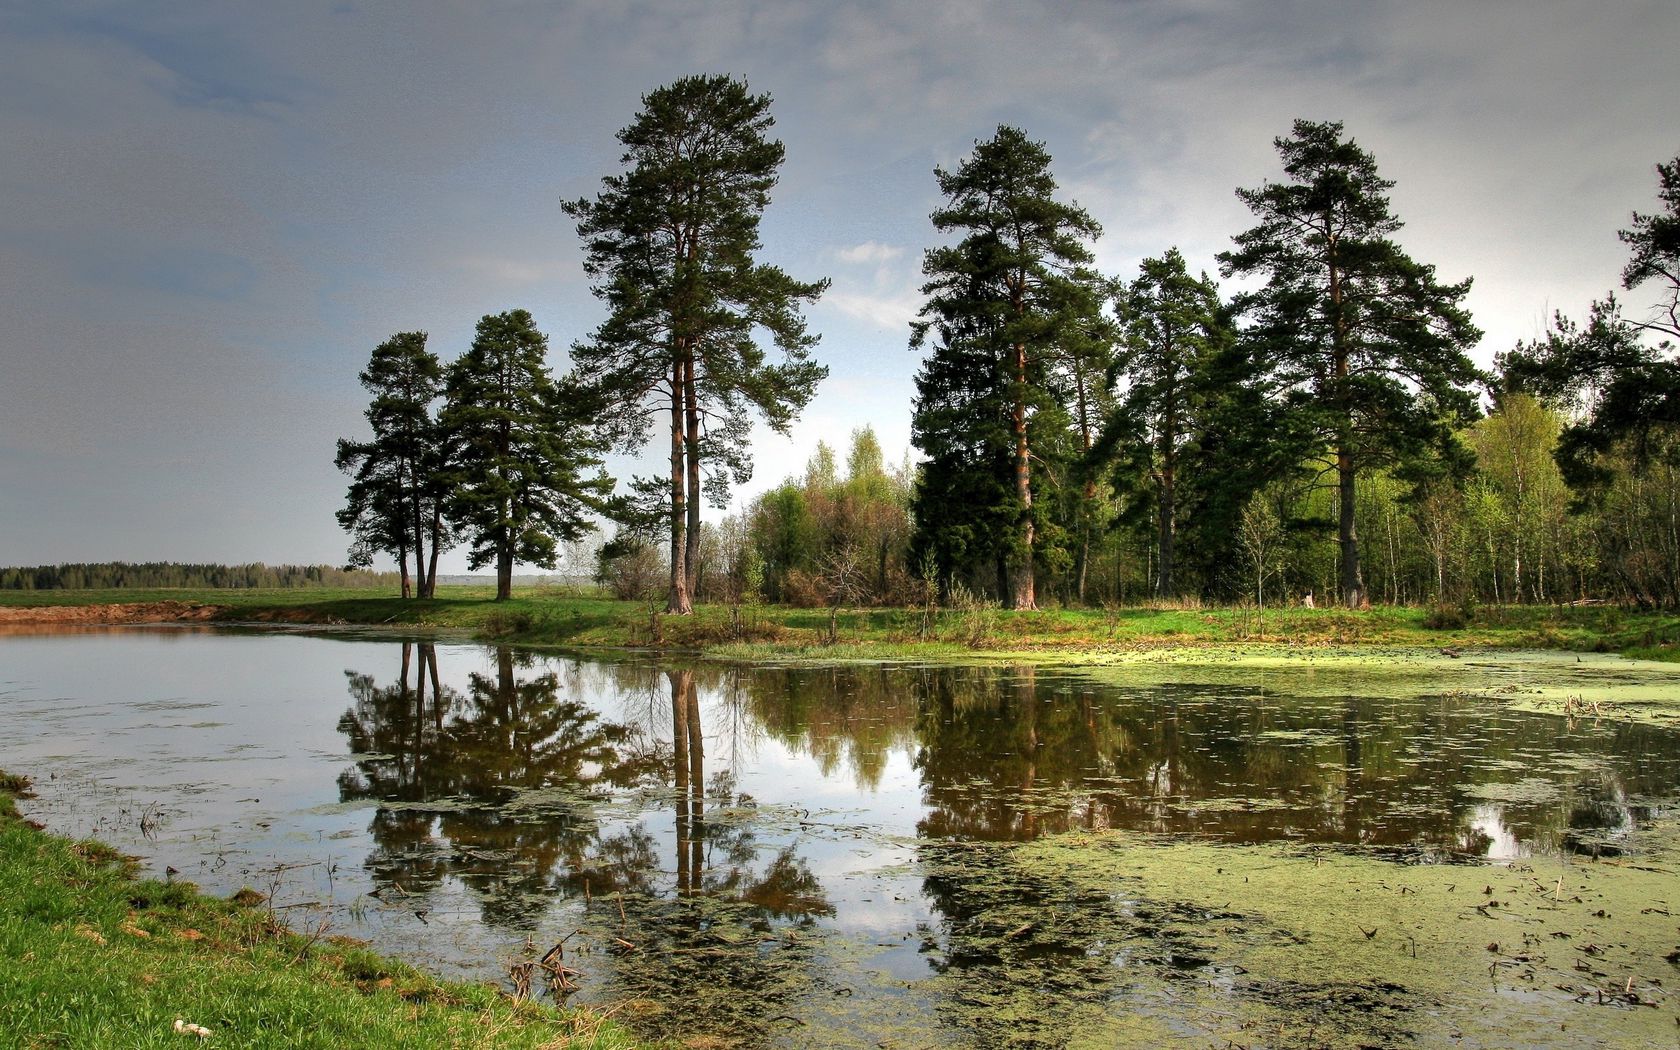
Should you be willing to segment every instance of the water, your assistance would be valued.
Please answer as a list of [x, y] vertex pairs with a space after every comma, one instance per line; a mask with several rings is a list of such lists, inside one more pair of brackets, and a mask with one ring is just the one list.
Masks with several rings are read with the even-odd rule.
[[[1623, 854], [1637, 829], [1670, 810], [1680, 777], [1680, 735], [1642, 726], [1566, 722], [1464, 697], [1375, 698], [1357, 685], [1291, 697], [1280, 682], [1103, 686], [1073, 671], [910, 666], [797, 669], [544, 656], [464, 644], [139, 629], [0, 639], [0, 768], [35, 776], [39, 796], [27, 810], [61, 834], [99, 837], [213, 893], [255, 887], [296, 927], [351, 935], [436, 970], [583, 1003], [618, 1004], [620, 1018], [648, 1034], [713, 1035], [728, 1045], [1081, 1045], [1079, 1032], [1114, 1032], [1116, 1002], [1153, 1015], [1186, 1038], [1221, 1030], [1197, 1019], [1208, 995], [1241, 998], [1239, 968], [1181, 931], [1242, 920], [1242, 899], [1225, 914], [1011, 868], [1011, 845], [1126, 832], [1125, 842], [1218, 845], [1219, 873], [1278, 847], [1406, 865], [1506, 865]], [[1372, 1004], [1351, 1000], [1323, 1008], [1331, 1024]], [[1012, 1006], [1024, 980], [1043, 995]]]

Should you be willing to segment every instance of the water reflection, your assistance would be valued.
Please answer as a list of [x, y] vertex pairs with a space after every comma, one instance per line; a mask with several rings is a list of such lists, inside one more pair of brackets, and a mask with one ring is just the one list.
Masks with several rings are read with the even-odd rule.
[[947, 671], [923, 671], [913, 733], [927, 810], [917, 829], [924, 838], [1023, 841], [1049, 833], [1114, 828], [1248, 844], [1276, 840], [1387, 847], [1486, 857], [1568, 847], [1584, 829], [1625, 829], [1652, 815], [1640, 798], [1660, 798], [1672, 790], [1677, 773], [1673, 734], [1634, 725], [1567, 736], [1557, 719], [1519, 716], [1453, 700], [1386, 701], [1352, 697], [1310, 701], [1272, 696], [1257, 688], [1169, 686], [1101, 691], [1070, 677], [1046, 680], [1029, 670], [989, 675]]
[[[736, 1038], [767, 1033], [778, 1002], [788, 1008], [810, 984], [809, 953], [794, 932], [835, 911], [795, 843], [766, 844], [754, 820], [756, 801], [737, 790], [733, 769], [708, 773], [698, 671], [622, 665], [609, 670], [622, 696], [650, 699], [662, 677], [670, 700], [664, 712], [670, 742], [660, 735], [654, 703], [631, 704], [628, 721], [611, 721], [582, 701], [581, 666], [570, 666], [573, 689], [561, 695], [561, 676], [506, 648], [494, 650], [496, 675], [470, 674], [464, 692], [441, 684], [432, 645], [403, 646], [397, 682], [382, 687], [362, 672], [346, 671], [352, 703], [338, 724], [359, 760], [338, 779], [341, 800], [376, 799], [381, 803], [369, 829], [377, 849], [365, 863], [380, 893], [390, 888], [409, 902], [453, 876], [477, 893], [485, 924], [525, 933], [537, 929], [552, 900], [581, 901], [580, 928], [616, 959], [610, 970], [594, 972], [596, 996], [647, 1000], [642, 1023], [649, 1031], [716, 1032]], [[603, 811], [601, 804], [632, 790], [637, 803], [630, 818]], [[702, 1021], [685, 1012], [659, 1020], [663, 1003], [706, 1004]], [[657, 813], [661, 799], [669, 805], [671, 835]]]
[[[1172, 901], [1123, 900], [1006, 863], [976, 844], [1024, 842], [1062, 832], [1116, 829], [1237, 844], [1284, 840], [1422, 859], [1478, 859], [1554, 849], [1609, 853], [1680, 784], [1680, 750], [1672, 734], [1636, 726], [1584, 728], [1453, 698], [1280, 697], [1254, 685], [1100, 687], [1078, 676], [1024, 668], [737, 668], [535, 659], [503, 648], [486, 652], [487, 669], [446, 680], [431, 644], [402, 645], [389, 685], [363, 670], [345, 672], [351, 703], [337, 725], [357, 759], [337, 780], [341, 801], [376, 800], [365, 867], [376, 889], [417, 906], [451, 879], [470, 890], [485, 927], [570, 939], [591, 1000], [642, 1003], [633, 1021], [649, 1035], [717, 1036], [743, 1046], [793, 1039], [789, 1025], [845, 1024], [838, 1004], [850, 991], [836, 930], [871, 939], [913, 937], [887, 966], [952, 1033], [987, 1044], [1060, 1046], [1069, 1024], [1141, 989], [1222, 979], [1203, 931], [1220, 915], [1180, 914]], [[913, 866], [861, 890], [846, 865], [868, 866], [906, 841]], [[812, 798], [844, 799], [839, 817]], [[1056, 1011], [1033, 1011], [1034, 996], [1055, 1001]]]
[[[398, 682], [379, 688], [368, 674], [346, 672], [353, 704], [338, 723], [352, 750], [364, 756], [338, 779], [340, 800], [377, 799], [383, 803], [369, 828], [377, 851], [366, 862], [378, 885], [405, 894], [421, 893], [452, 875], [480, 893], [485, 923], [517, 930], [533, 929], [543, 899], [565, 890], [567, 860], [592, 844], [599, 830], [586, 800], [608, 788], [622, 788], [660, 778], [667, 762], [633, 727], [609, 722], [580, 700], [560, 698], [557, 673], [518, 675], [531, 661], [506, 648], [495, 651], [495, 675], [471, 673], [464, 693], [440, 684], [434, 646], [404, 644]], [[512, 813], [507, 806], [517, 798], [526, 804]]]

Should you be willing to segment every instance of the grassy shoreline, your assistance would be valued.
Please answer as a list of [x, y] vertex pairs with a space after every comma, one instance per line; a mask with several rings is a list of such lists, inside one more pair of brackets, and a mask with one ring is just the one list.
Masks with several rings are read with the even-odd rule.
[[0, 592], [0, 630], [10, 616], [42, 616], [49, 607], [84, 609], [89, 615], [77, 622], [100, 623], [95, 607], [168, 602], [195, 608], [190, 615], [158, 614], [157, 619], [192, 619], [212, 622], [412, 628], [524, 645], [676, 649], [735, 659], [1017, 659], [1104, 662], [1144, 651], [1220, 649], [1307, 651], [1338, 648], [1449, 649], [1543, 649], [1607, 653], [1680, 662], [1680, 615], [1604, 606], [1485, 607], [1443, 610], [1382, 606], [1362, 611], [1290, 608], [1275, 609], [1144, 607], [1013, 612], [990, 608], [942, 609], [929, 616], [918, 608], [840, 610], [831, 641], [829, 610], [767, 606], [700, 605], [693, 617], [664, 616], [655, 605], [584, 596], [542, 589], [516, 591], [513, 600], [496, 603], [489, 587], [443, 587], [435, 600], [407, 600], [372, 590], [295, 589], [291, 590], [133, 589]]
[[306, 936], [287, 929], [247, 890], [229, 901], [201, 895], [190, 884], [138, 879], [129, 860], [99, 843], [74, 842], [48, 834], [19, 815], [14, 801], [29, 794], [25, 778], [0, 772], [0, 1044], [27, 1048], [183, 1046], [201, 1041], [175, 1027], [176, 1020], [208, 1030], [204, 1041], [215, 1047], [343, 1048], [404, 1046], [421, 1048], [524, 1047], [557, 1050], [627, 1050], [637, 1044], [598, 1015], [514, 1000], [488, 986], [446, 982], [322, 931]]

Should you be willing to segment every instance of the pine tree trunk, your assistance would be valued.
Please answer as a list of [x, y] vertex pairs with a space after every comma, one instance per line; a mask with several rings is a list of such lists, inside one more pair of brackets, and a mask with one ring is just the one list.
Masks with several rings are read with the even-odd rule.
[[430, 553], [428, 567], [422, 597], [435, 599], [436, 580], [442, 527], [441, 514], [441, 507], [434, 507], [430, 529]]
[[1339, 517], [1339, 575], [1344, 604], [1351, 609], [1369, 607], [1359, 566], [1355, 517], [1355, 467], [1351, 447], [1353, 411], [1349, 372], [1349, 343], [1348, 326], [1343, 307], [1343, 298], [1334, 215], [1324, 215], [1324, 229], [1327, 239], [1327, 264], [1331, 310], [1334, 381], [1333, 398], [1339, 415], [1336, 457], [1340, 500]]
[[408, 552], [405, 546], [399, 546], [396, 559], [399, 569], [401, 581], [401, 598], [406, 599], [411, 598], [411, 589], [408, 558]]
[[1344, 449], [1337, 452], [1337, 463], [1339, 494], [1339, 560], [1340, 582], [1344, 603], [1348, 608], [1368, 608], [1358, 555], [1355, 510], [1355, 476], [1351, 455]]
[[1089, 559], [1090, 535], [1089, 505], [1094, 496], [1094, 485], [1087, 483], [1085, 492], [1086, 506], [1081, 515], [1079, 541], [1075, 559], [1075, 598], [1082, 606], [1085, 602]]
[[685, 616], [693, 612], [687, 585], [686, 540], [685, 464], [682, 367], [680, 362], [673, 362], [670, 417], [671, 523], [669, 589], [666, 612]]
[[694, 362], [691, 354], [683, 365], [683, 382], [685, 405], [687, 500], [687, 523], [685, 541], [685, 567], [687, 591], [691, 599], [699, 592], [699, 553], [701, 506], [700, 417], [698, 409]]
[[1176, 591], [1173, 576], [1175, 567], [1176, 467], [1176, 450], [1173, 445], [1176, 423], [1169, 408], [1167, 427], [1163, 429], [1161, 459], [1161, 485], [1159, 505], [1159, 562], [1156, 595], [1160, 598], [1171, 598]]
[[[1087, 478], [1082, 487], [1079, 511], [1079, 537], [1075, 560], [1075, 597], [1079, 604], [1084, 605], [1089, 557], [1091, 515], [1096, 493], [1096, 484]], [[1092, 446], [1090, 410], [1083, 367], [1075, 366], [1077, 419], [1080, 432], [1082, 452], [1088, 457]]]
[[415, 571], [417, 596], [422, 599], [431, 597], [428, 586], [424, 562], [426, 549], [425, 540], [424, 514], [418, 479], [411, 477], [413, 487], [410, 494], [410, 503], [412, 510], [412, 526], [415, 548]]
[[1026, 344], [1016, 343], [1014, 349], [1014, 360], [1017, 391], [1012, 421], [1016, 441], [1015, 458], [1015, 491], [1021, 514], [1020, 539], [1010, 573], [1009, 604], [1013, 609], [1028, 610], [1036, 608], [1034, 581], [1034, 524], [1032, 514], [1032, 496], [1030, 484], [1030, 466], [1025, 397], [1026, 373]]
[[1159, 511], [1159, 556], [1157, 597], [1169, 598], [1175, 595], [1175, 584], [1173, 579], [1175, 559], [1175, 500], [1174, 485], [1170, 472], [1164, 472]]
[[498, 544], [497, 557], [497, 602], [511, 599], [511, 582], [513, 563], [512, 541], [504, 525]]

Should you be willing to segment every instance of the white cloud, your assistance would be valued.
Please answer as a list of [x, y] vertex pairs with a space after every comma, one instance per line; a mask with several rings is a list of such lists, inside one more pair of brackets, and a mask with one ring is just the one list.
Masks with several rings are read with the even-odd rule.
[[838, 250], [837, 255], [842, 262], [854, 264], [880, 264], [896, 259], [904, 254], [904, 248], [873, 241], [868, 241], [861, 244]]
[[912, 289], [894, 293], [860, 292], [832, 288], [824, 296], [820, 303], [838, 310], [848, 316], [865, 322], [881, 329], [903, 333], [907, 339], [909, 326], [921, 308], [921, 298]]

